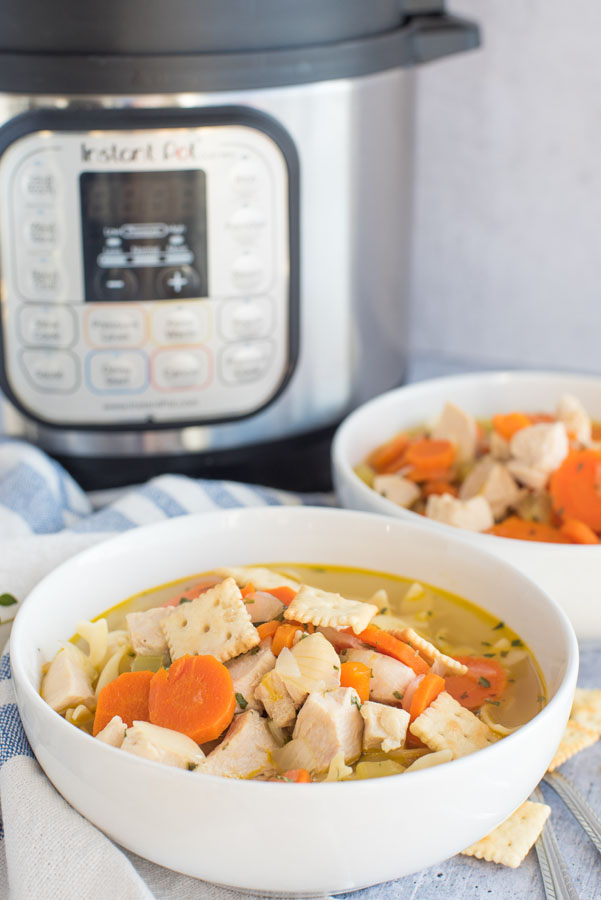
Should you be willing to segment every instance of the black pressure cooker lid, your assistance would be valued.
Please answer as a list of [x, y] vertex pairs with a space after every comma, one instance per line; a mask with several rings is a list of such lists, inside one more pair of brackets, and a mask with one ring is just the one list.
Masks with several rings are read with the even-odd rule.
[[204, 91], [265, 87], [357, 76], [422, 61], [478, 46], [478, 32], [474, 25], [444, 14], [444, 0], [124, 0], [1, 0], [0, 5], [0, 91], [27, 93], [119, 93]]

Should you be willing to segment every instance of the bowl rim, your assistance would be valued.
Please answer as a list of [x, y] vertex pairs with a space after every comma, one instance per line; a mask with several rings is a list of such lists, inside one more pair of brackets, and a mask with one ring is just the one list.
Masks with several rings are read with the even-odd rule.
[[[342, 517], [370, 522], [375, 526], [419, 533], [423, 536], [433, 533], [412, 523], [374, 513], [338, 508], [307, 506], [280, 506], [276, 507], [244, 507], [191, 514], [132, 529], [77, 553], [46, 575], [32, 590], [23, 602], [15, 618], [10, 639], [10, 653], [12, 676], [17, 686], [17, 705], [21, 716], [21, 696], [25, 697], [25, 704], [31, 704], [36, 713], [75, 743], [80, 742], [81, 752], [94, 745], [98, 753], [118, 754], [122, 765], [150, 766], [149, 772], [162, 772], [164, 778], [187, 778], [190, 786], [190, 772], [129, 754], [96, 739], [70, 723], [49, 707], [26, 675], [24, 658], [28, 647], [23, 611], [33, 609], [54, 579], [92, 558], [123, 544], [143, 545], [147, 532], [176, 531], [186, 521], [194, 528], [194, 521], [210, 526], [212, 521], [234, 516], [244, 519], [258, 516], [268, 519], [285, 514], [300, 519], [318, 516], [324, 519]], [[453, 760], [455, 772], [470, 764], [471, 757], [486, 751], [492, 763], [508, 740], [512, 742], [528, 740], [528, 735], [562, 703], [571, 683], [576, 681], [579, 657], [578, 643], [569, 619], [558, 603], [533, 581], [510, 564], [479, 547], [476, 554], [505, 569], [517, 583], [522, 582], [535, 589], [544, 601], [554, 612], [567, 650], [565, 671], [554, 695], [532, 718], [515, 732], [473, 754]], [[369, 779], [346, 782], [320, 782], [299, 786], [315, 790], [352, 790], [356, 791], [385, 789], [395, 775], [384, 779]], [[265, 791], [266, 785], [279, 783], [244, 779], [225, 779], [238, 784], [240, 791]], [[411, 773], [423, 779], [437, 780], [448, 763]], [[223, 784], [225, 777], [197, 772], [195, 776]], [[465, 551], [466, 543], [451, 530], [451, 535], [444, 534], [444, 539], [461, 544]], [[434, 541], [441, 540], [442, 536], [434, 536]]]
[[[448, 385], [468, 385], [483, 381], [500, 383], [543, 382], [548, 379], [563, 382], [587, 383], [601, 391], [601, 376], [546, 370], [505, 370], [501, 369], [466, 372], [413, 382], [385, 392], [359, 406], [344, 419], [337, 428], [332, 441], [331, 458], [334, 474], [339, 473], [346, 479], [373, 510], [403, 520], [422, 524], [422, 526], [445, 534], [461, 532], [464, 539], [480, 544], [484, 550], [499, 540], [506, 542], [506, 546], [524, 552], [524, 544], [531, 544], [538, 548], [552, 548], [553, 552], [563, 555], [575, 552], [592, 555], [599, 552], [601, 545], [566, 544], [537, 541], [526, 541], [502, 536], [462, 530], [454, 526], [433, 520], [395, 504], [366, 485], [355, 472], [348, 454], [349, 433], [365, 413], [381, 406], [383, 410], [396, 401], [399, 396], [403, 397], [442, 391]], [[441, 402], [445, 403], [445, 398], [441, 396]]]

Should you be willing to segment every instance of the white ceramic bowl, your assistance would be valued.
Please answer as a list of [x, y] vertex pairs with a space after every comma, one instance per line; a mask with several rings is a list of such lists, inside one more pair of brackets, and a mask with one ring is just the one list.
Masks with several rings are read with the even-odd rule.
[[365, 404], [350, 415], [337, 430], [332, 446], [333, 479], [340, 503], [345, 507], [394, 516], [408, 522], [418, 522], [441, 534], [455, 533], [475, 547], [493, 553], [520, 569], [542, 587], [566, 610], [579, 638], [601, 638], [601, 546], [583, 546], [524, 541], [471, 532], [436, 522], [398, 506], [370, 489], [352, 470], [373, 449], [397, 432], [435, 419], [449, 399], [479, 418], [490, 418], [493, 414], [521, 410], [553, 412], [561, 392], [568, 391], [579, 397], [594, 420], [601, 421], [601, 378], [542, 372], [484, 372], [435, 379], [417, 383], [388, 392]]
[[[205, 880], [264, 893], [303, 895], [348, 891], [402, 876], [447, 858], [490, 831], [525, 799], [546, 770], [568, 718], [577, 672], [577, 643], [566, 616], [539, 588], [501, 561], [469, 546], [453, 533], [441, 534], [388, 518], [341, 510], [281, 507], [261, 510], [236, 510], [180, 518], [122, 535], [75, 557], [46, 577], [25, 601], [12, 629], [11, 662], [19, 708], [30, 743], [43, 769], [64, 797], [80, 812], [120, 844], [157, 863]], [[527, 642], [538, 660], [546, 681], [549, 703], [520, 731], [477, 753], [431, 770], [366, 781], [296, 785], [233, 780], [183, 771], [134, 757], [90, 737], [53, 712], [38, 694], [41, 662], [51, 659], [78, 619], [94, 616], [135, 592], [218, 565], [287, 562], [357, 566], [419, 578], [468, 598], [507, 622]]]

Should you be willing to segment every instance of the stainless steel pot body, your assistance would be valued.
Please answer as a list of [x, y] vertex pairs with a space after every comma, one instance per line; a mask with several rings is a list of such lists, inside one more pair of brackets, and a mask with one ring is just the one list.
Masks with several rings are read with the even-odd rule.
[[256, 445], [322, 429], [338, 422], [353, 406], [401, 382], [407, 345], [408, 293], [411, 218], [414, 80], [411, 69], [398, 69], [361, 77], [249, 91], [123, 96], [42, 96], [0, 95], [0, 124], [5, 124], [21, 113], [33, 110], [157, 109], [227, 107], [247, 107], [270, 115], [286, 129], [295, 144], [300, 166], [300, 274], [298, 355], [290, 379], [276, 398], [256, 414], [227, 422], [134, 430], [57, 427], [34, 421], [0, 396], [0, 431], [11, 436], [22, 436], [53, 453], [71, 457], [127, 457], [214, 452]]

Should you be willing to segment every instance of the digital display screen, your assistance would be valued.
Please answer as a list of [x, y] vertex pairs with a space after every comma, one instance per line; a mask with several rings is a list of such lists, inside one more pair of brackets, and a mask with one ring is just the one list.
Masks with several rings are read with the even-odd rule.
[[206, 173], [197, 169], [188, 171], [158, 172], [85, 172], [80, 175], [80, 191], [86, 301], [113, 301], [197, 298], [208, 296], [206, 184]]

